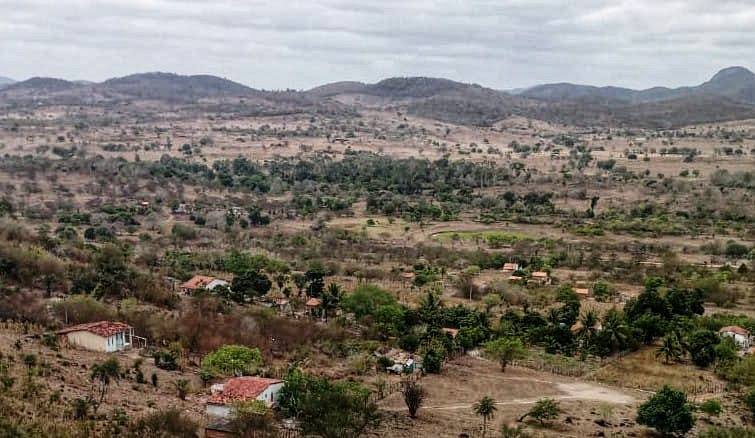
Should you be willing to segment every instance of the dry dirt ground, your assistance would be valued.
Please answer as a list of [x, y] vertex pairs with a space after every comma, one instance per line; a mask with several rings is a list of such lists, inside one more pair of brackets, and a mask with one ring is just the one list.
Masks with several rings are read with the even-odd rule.
[[[515, 423], [518, 418], [530, 409], [535, 402], [545, 397], [557, 400], [564, 411], [559, 420], [553, 421], [554, 429], [542, 428], [528, 422], [530, 428], [548, 436], [587, 436], [599, 431], [621, 433], [638, 430], [633, 419], [638, 405], [647, 397], [648, 393], [617, 388], [517, 367], [509, 367], [502, 373], [498, 364], [482, 359], [465, 357], [446, 364], [441, 375], [431, 375], [422, 379], [421, 384], [428, 392], [417, 420], [407, 419], [406, 409], [400, 393], [392, 394], [380, 403], [381, 408], [393, 414], [383, 427], [388, 436], [405, 437], [433, 436], [446, 437], [457, 437], [461, 433], [478, 436], [482, 422], [473, 412], [472, 405], [486, 394], [496, 400], [497, 412], [490, 426], [491, 430], [498, 430], [504, 424]], [[606, 419], [611, 427], [599, 427], [594, 420]]]

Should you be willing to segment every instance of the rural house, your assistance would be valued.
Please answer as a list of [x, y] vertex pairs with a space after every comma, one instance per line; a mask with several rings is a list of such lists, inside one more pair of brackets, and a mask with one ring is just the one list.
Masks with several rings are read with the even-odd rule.
[[742, 327], [736, 326], [728, 326], [722, 327], [719, 331], [719, 335], [723, 337], [728, 337], [732, 338], [735, 343], [740, 349], [745, 350], [751, 347], [751, 339], [750, 332]]
[[76, 325], [57, 331], [58, 336], [65, 337], [66, 342], [71, 345], [79, 346], [89, 350], [105, 352], [113, 352], [123, 350], [132, 346], [135, 337], [133, 333], [133, 327], [121, 322], [100, 321], [96, 322]]
[[573, 290], [577, 297], [581, 299], [585, 299], [589, 298], [590, 294], [590, 292], [589, 288], [574, 288]]
[[504, 263], [504, 265], [502, 269], [502, 271], [507, 272], [512, 272], [512, 273], [520, 269], [519, 264], [517, 263]]
[[221, 286], [228, 286], [229, 283], [225, 281], [211, 276], [196, 275], [180, 285], [180, 291], [185, 294], [190, 294], [200, 289], [212, 290], [216, 287]]
[[231, 413], [233, 403], [256, 400], [264, 402], [268, 407], [273, 406], [277, 399], [277, 394], [282, 388], [284, 384], [283, 380], [255, 377], [253, 376], [244, 376], [229, 379], [225, 383], [213, 385], [211, 389], [212, 393], [206, 405], [206, 413], [212, 417], [229, 418]]
[[533, 281], [538, 284], [543, 285], [547, 285], [551, 283], [551, 279], [548, 273], [543, 271], [534, 271], [536, 272], [532, 272], [532, 281]]

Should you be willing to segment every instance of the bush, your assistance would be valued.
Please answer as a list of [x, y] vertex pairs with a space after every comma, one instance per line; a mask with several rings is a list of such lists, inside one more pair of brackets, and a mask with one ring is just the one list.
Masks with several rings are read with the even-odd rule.
[[342, 302], [342, 308], [347, 311], [355, 314], [356, 318], [362, 318], [365, 316], [374, 314], [379, 306], [393, 305], [396, 304], [396, 298], [388, 292], [372, 284], [365, 284], [357, 287], [354, 292], [346, 296]]
[[241, 345], [224, 345], [203, 358], [201, 366], [203, 371], [207, 372], [216, 377], [227, 376], [250, 375], [256, 372], [257, 368], [262, 364], [263, 360], [259, 349], [246, 347]]
[[443, 355], [435, 350], [431, 349], [426, 352], [423, 356], [422, 368], [425, 373], [434, 374], [439, 374], [441, 371], [443, 359]]
[[[155, 362], [155, 366], [161, 369], [171, 371], [179, 369], [177, 358], [173, 352], [166, 350], [160, 350], [153, 353], [153, 358]], [[156, 380], [157, 375], [153, 374], [154, 378], [153, 381], [157, 381]]]
[[698, 406], [700, 411], [712, 416], [718, 416], [722, 412], [722, 408], [721, 404], [718, 400], [714, 399], [710, 399], [705, 401]]
[[137, 420], [130, 425], [125, 435], [129, 438], [156, 437], [189, 438], [195, 438], [199, 436], [197, 432], [199, 425], [188, 417], [183, 415], [180, 410], [173, 408], [165, 410], [151, 413]]
[[416, 351], [420, 344], [420, 340], [418, 336], [412, 333], [409, 333], [399, 338], [398, 344], [400, 348], [404, 350], [412, 353]]

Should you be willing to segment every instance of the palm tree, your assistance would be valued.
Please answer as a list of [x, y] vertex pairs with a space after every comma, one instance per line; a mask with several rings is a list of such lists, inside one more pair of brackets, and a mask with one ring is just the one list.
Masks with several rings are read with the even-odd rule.
[[670, 363], [670, 362], [679, 360], [683, 353], [683, 348], [676, 334], [671, 333], [664, 337], [662, 344], [656, 352], [656, 358], [663, 357], [666, 364]]
[[582, 350], [585, 351], [589, 349], [592, 343], [594, 337], [598, 331], [599, 318], [594, 310], [590, 309], [580, 316], [579, 321], [579, 326], [575, 334], [582, 346]]
[[625, 345], [630, 335], [630, 329], [622, 315], [615, 309], [610, 309], [604, 317], [602, 331], [611, 346], [613, 352], [618, 351]]
[[483, 418], [483, 437], [485, 437], [487, 430], [487, 422], [492, 419], [497, 409], [495, 405], [495, 400], [488, 396], [485, 396], [473, 405], [473, 412], [477, 415]]
[[324, 292], [322, 296], [322, 305], [324, 314], [326, 318], [331, 311], [337, 308], [340, 303], [342, 296], [342, 292], [341, 288], [338, 284], [334, 283], [330, 283]]

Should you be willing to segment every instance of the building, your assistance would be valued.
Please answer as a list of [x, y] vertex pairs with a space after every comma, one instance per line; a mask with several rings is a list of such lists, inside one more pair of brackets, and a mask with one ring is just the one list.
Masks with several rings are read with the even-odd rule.
[[519, 264], [517, 263], [504, 263], [504, 267], [503, 265], [502, 271], [507, 272], [512, 272], [512, 273], [519, 270], [520, 268]]
[[536, 272], [532, 272], [532, 280], [536, 283], [542, 285], [547, 285], [551, 283], [551, 279], [548, 273], [543, 271], [534, 271]]
[[133, 327], [121, 322], [100, 321], [96, 322], [76, 325], [58, 331], [57, 335], [64, 338], [68, 344], [82, 347], [89, 350], [107, 352], [121, 351], [132, 346], [135, 337], [133, 333]]
[[749, 349], [752, 344], [751, 336], [749, 331], [741, 327], [737, 326], [728, 326], [722, 327], [719, 331], [719, 335], [723, 337], [728, 337], [732, 338], [735, 343], [740, 349], [745, 350]]
[[590, 295], [590, 290], [587, 288], [574, 288], [574, 293], [581, 299], [587, 299]]
[[206, 412], [209, 416], [223, 418], [230, 418], [233, 403], [257, 400], [262, 402], [269, 407], [273, 406], [277, 400], [278, 393], [283, 387], [285, 383], [281, 380], [249, 376], [230, 378], [225, 383], [213, 385], [211, 389], [213, 393], [208, 400], [206, 407]]
[[216, 287], [221, 286], [227, 286], [230, 284], [223, 280], [210, 276], [196, 275], [189, 280], [183, 283], [179, 287], [181, 292], [185, 294], [190, 294], [200, 289], [212, 290]]
[[310, 317], [317, 318], [324, 316], [324, 312], [322, 306], [322, 302], [319, 298], [311, 297], [306, 301], [305, 305], [310, 316]]

